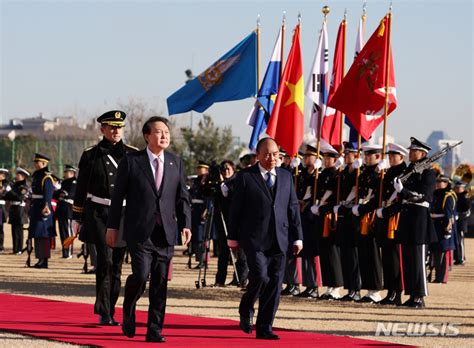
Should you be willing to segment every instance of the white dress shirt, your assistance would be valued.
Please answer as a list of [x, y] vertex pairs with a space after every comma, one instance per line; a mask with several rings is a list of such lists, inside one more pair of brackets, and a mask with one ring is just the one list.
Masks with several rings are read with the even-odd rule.
[[164, 174], [164, 151], [162, 151], [160, 155], [157, 155], [150, 151], [150, 150], [147, 146], [146, 150], [149, 160], [150, 165], [152, 170], [153, 176], [154, 179], [156, 176], [156, 169], [155, 160], [157, 157], [160, 162], [160, 165], [162, 169], [162, 170]]

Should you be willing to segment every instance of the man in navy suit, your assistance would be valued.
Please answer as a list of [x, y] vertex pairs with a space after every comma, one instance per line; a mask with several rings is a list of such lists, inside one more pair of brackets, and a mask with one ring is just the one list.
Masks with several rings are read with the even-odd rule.
[[166, 303], [168, 270], [177, 239], [177, 230], [182, 232], [184, 246], [191, 240], [191, 218], [189, 197], [185, 182], [185, 174], [183, 161], [175, 155], [165, 151], [170, 142], [170, 132], [166, 118], [154, 116], [147, 120], [143, 127], [143, 134], [148, 147], [144, 150], [128, 154], [119, 164], [114, 193], [108, 220], [106, 240], [108, 245], [114, 245], [118, 234], [122, 211], [122, 201], [127, 200], [124, 219], [124, 238], [131, 253], [132, 265], [132, 274], [127, 278], [123, 308], [123, 322], [122, 331], [128, 337], [135, 336], [135, 311], [136, 303], [144, 292], [147, 279], [150, 274], [149, 307], [146, 341], [153, 342], [166, 342], [161, 333], [164, 321]]
[[276, 166], [279, 153], [279, 149], [275, 141], [270, 138], [263, 138], [257, 145], [256, 149], [258, 164], [243, 170], [237, 174], [233, 199], [231, 203], [228, 242], [229, 247], [236, 249], [240, 247], [245, 251], [249, 268], [249, 282], [246, 293], [242, 297], [239, 309], [240, 317], [240, 328], [246, 333], [252, 333], [252, 327], [255, 301], [259, 300], [259, 309], [256, 324], [256, 338], [276, 340], [279, 336], [272, 332], [273, 320], [278, 307], [285, 266], [286, 254], [289, 242], [293, 244], [293, 251], [296, 256], [302, 249], [302, 232], [298, 201], [293, 184], [291, 172]]

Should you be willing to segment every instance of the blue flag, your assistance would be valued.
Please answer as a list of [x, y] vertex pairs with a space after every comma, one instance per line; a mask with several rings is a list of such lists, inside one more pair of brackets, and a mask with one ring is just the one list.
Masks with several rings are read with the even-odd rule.
[[203, 112], [216, 102], [239, 100], [255, 95], [257, 91], [257, 69], [256, 62], [257, 52], [256, 33], [254, 31], [236, 46], [219, 59], [201, 74], [170, 96], [167, 100], [169, 115], [184, 113], [193, 110], [199, 112]]
[[269, 63], [261, 86], [258, 93], [257, 99], [248, 119], [247, 124], [253, 127], [252, 134], [249, 143], [249, 148], [253, 150], [255, 148], [260, 136], [266, 129], [271, 114], [278, 89], [280, 80], [281, 66], [281, 29], [276, 41], [271, 59]]

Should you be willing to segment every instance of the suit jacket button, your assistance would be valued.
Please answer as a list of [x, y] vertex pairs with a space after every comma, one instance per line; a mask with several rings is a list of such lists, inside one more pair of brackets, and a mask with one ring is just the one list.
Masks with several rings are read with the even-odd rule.
[[110, 172], [109, 175], [112, 176], [113, 174], [114, 173]]

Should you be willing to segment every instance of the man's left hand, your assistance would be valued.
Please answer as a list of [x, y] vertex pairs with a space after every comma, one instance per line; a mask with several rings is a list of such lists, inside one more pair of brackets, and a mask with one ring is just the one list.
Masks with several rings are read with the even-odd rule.
[[293, 254], [296, 255], [297, 255], [302, 251], [303, 247], [301, 244], [295, 244], [297, 245], [293, 245]]
[[181, 233], [182, 233], [183, 242], [183, 246], [187, 246], [191, 239], [192, 234], [190, 229], [186, 228], [184, 228]]

